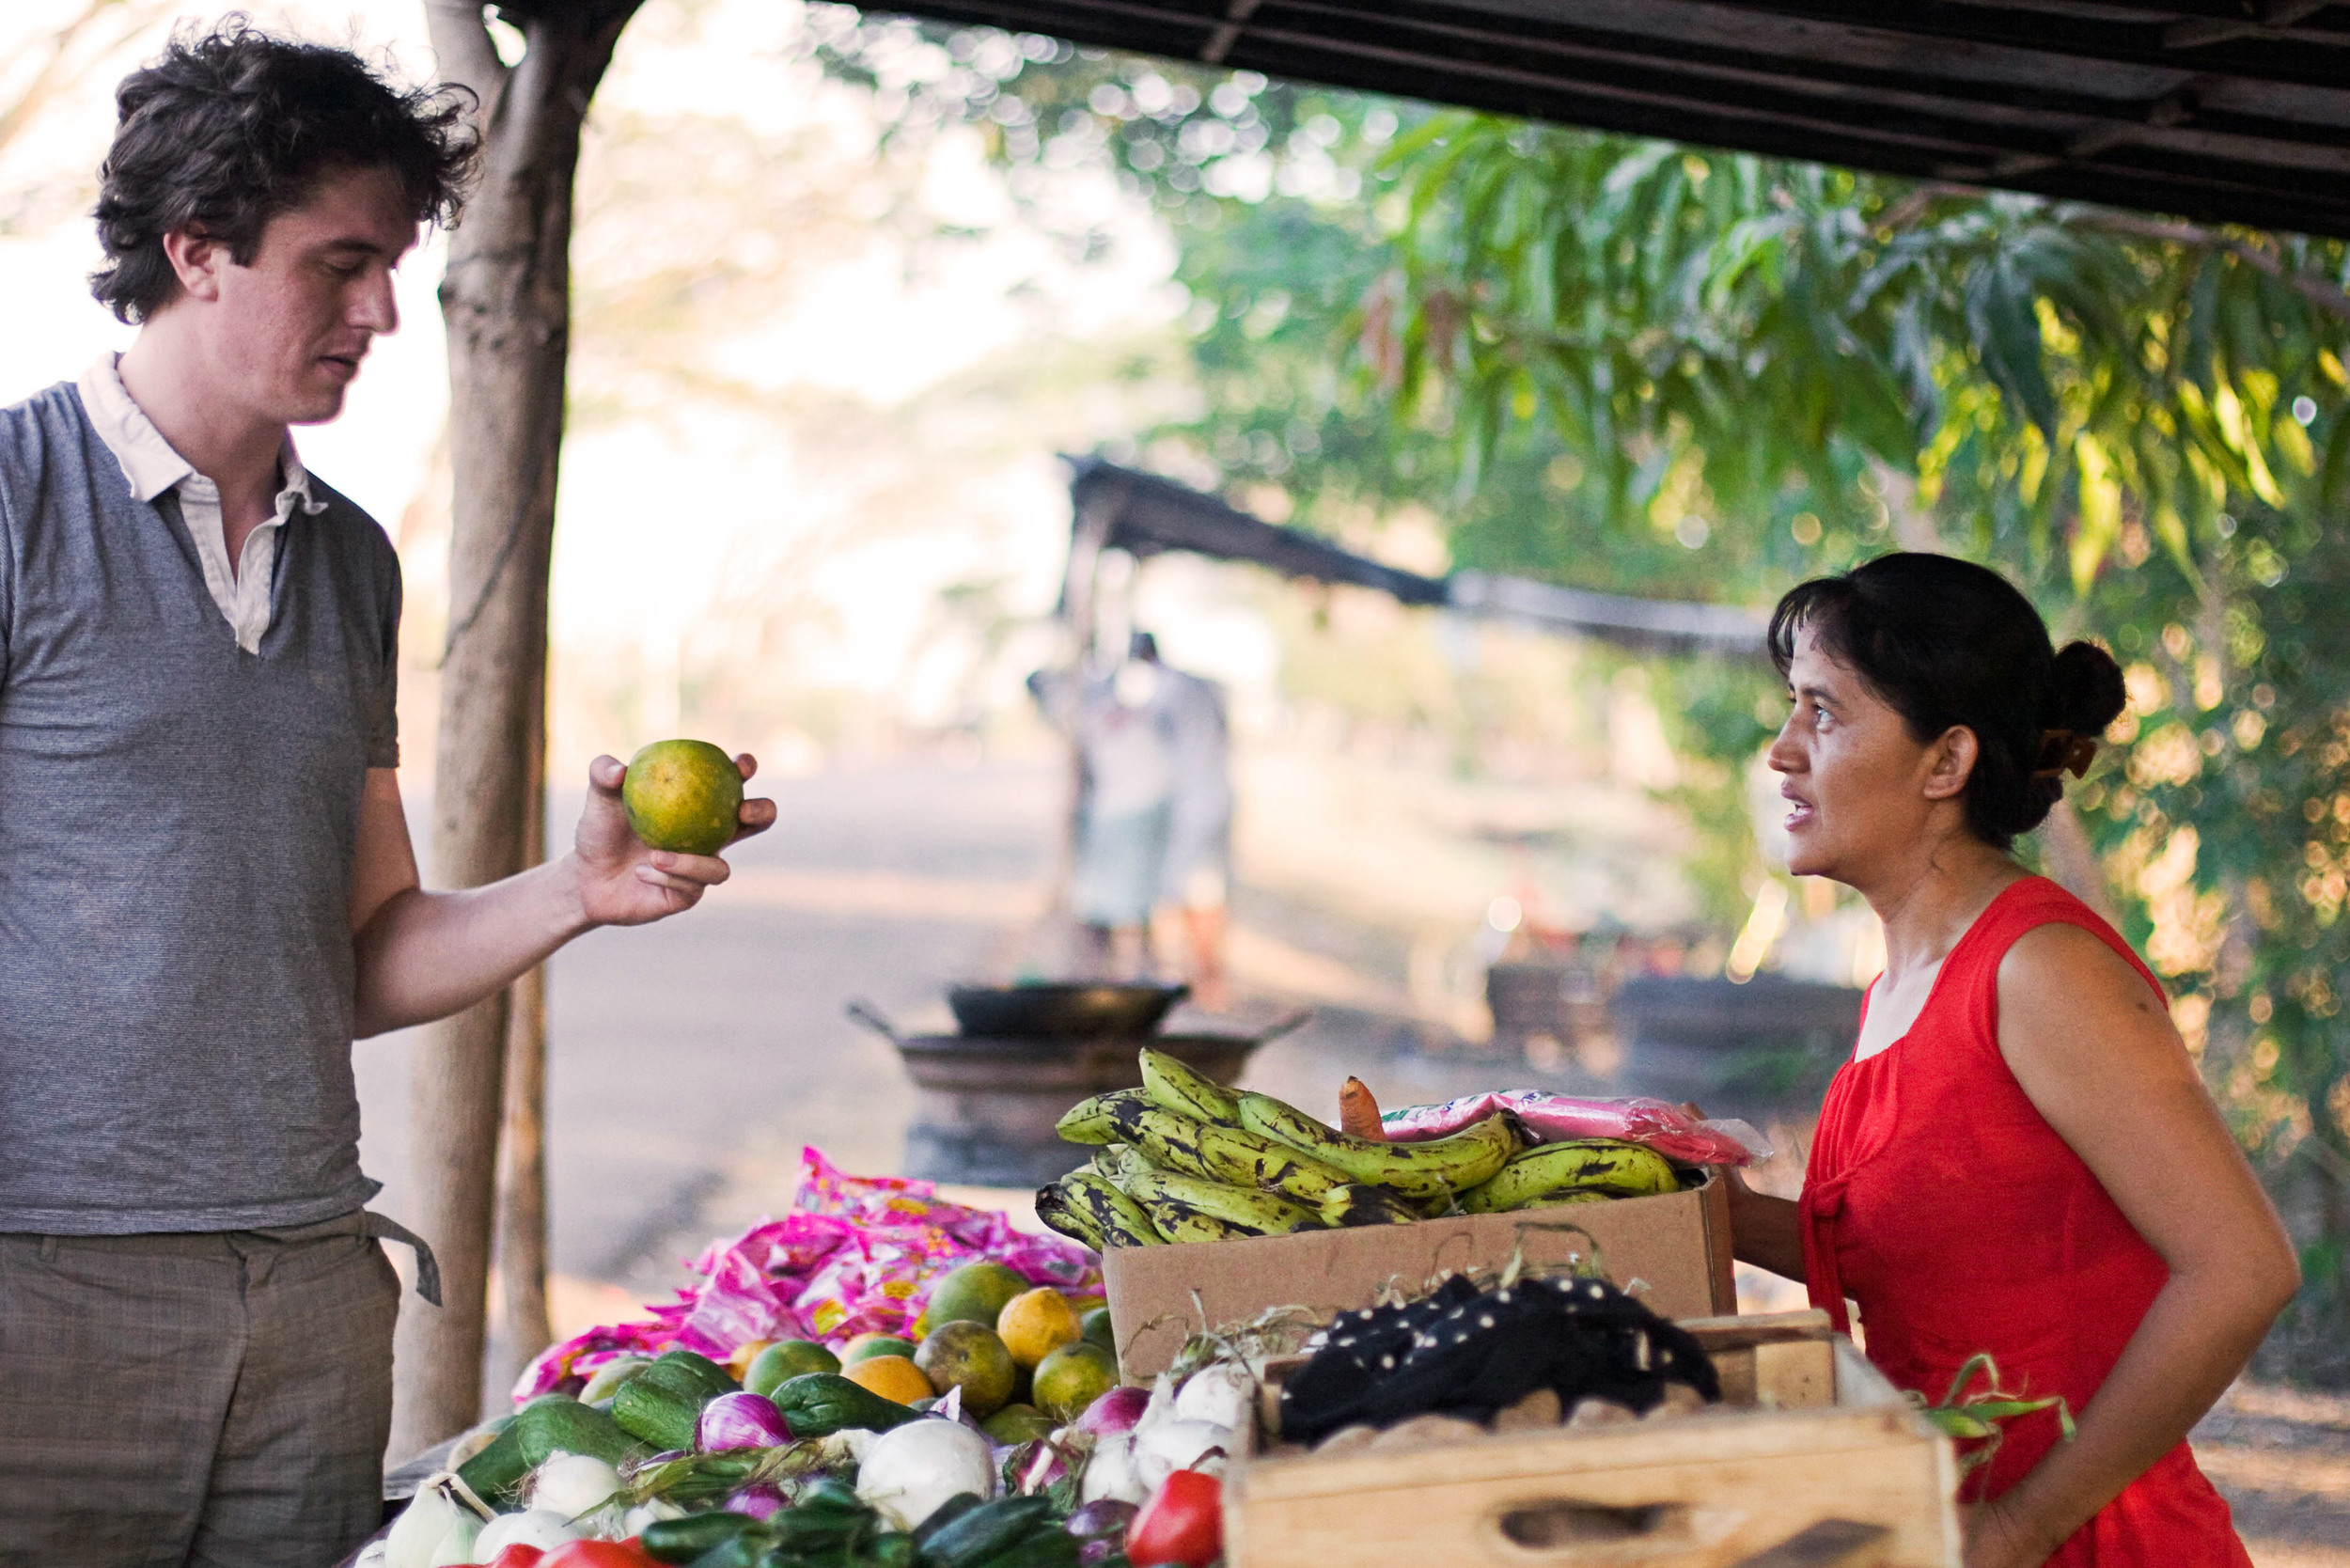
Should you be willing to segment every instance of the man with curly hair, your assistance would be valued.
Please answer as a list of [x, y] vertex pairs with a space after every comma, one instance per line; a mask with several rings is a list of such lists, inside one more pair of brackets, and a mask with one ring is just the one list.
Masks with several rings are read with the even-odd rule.
[[[288, 429], [335, 417], [375, 337], [398, 326], [392, 274], [427, 222], [453, 221], [476, 151], [462, 95], [400, 89], [349, 52], [274, 37], [235, 19], [177, 36], [160, 60], [124, 80], [99, 205], [98, 298], [140, 329], [132, 348], [0, 415], [0, 1563], [326, 1565], [378, 1523], [398, 1284], [378, 1238], [413, 1240], [363, 1206], [378, 1188], [358, 1168], [352, 1039], [447, 1015], [498, 991], [576, 933], [678, 913], [728, 874], [723, 859], [649, 851], [625, 826], [617, 760], [599, 758], [572, 854], [498, 885], [452, 894], [422, 891], [400, 801], [395, 706], [400, 563], [380, 526], [301, 465]], [[750, 802], [742, 832], [772, 823], [772, 803]]]

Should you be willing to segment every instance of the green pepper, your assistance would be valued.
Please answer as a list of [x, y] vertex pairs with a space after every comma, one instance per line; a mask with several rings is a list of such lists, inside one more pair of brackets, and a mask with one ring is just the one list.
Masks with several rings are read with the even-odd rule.
[[932, 1512], [913, 1532], [913, 1538], [917, 1546], [926, 1546], [932, 1537], [963, 1516], [983, 1506], [983, 1499], [974, 1493], [957, 1493], [937, 1506]]
[[638, 1539], [645, 1553], [662, 1563], [681, 1564], [691, 1563], [717, 1547], [734, 1541], [752, 1528], [754, 1522], [744, 1514], [718, 1512], [650, 1522]]

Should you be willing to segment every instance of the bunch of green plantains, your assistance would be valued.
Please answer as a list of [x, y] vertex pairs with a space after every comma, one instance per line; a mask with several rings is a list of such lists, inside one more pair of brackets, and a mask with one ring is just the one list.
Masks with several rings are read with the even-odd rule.
[[1277, 1099], [1226, 1089], [1164, 1052], [1144, 1048], [1139, 1055], [1143, 1087], [1093, 1096], [1073, 1106], [1057, 1125], [1064, 1140], [1099, 1146], [1092, 1162], [1038, 1191], [1037, 1214], [1048, 1227], [1097, 1248], [1256, 1237], [1672, 1192], [1683, 1184], [1674, 1166], [1645, 1145], [1606, 1139], [1532, 1146], [1516, 1118], [1500, 1112], [1444, 1138], [1395, 1143], [1340, 1131]]

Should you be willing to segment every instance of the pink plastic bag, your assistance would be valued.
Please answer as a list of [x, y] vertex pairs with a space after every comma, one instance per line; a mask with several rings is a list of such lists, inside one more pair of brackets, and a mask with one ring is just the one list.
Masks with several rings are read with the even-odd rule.
[[676, 1301], [650, 1308], [647, 1318], [592, 1328], [548, 1349], [531, 1363], [512, 1391], [517, 1404], [549, 1391], [575, 1391], [597, 1368], [622, 1354], [652, 1355], [682, 1346], [722, 1361], [752, 1341], [807, 1338], [838, 1344], [862, 1332], [905, 1333], [916, 1323], [936, 1279], [965, 1262], [987, 1257], [1002, 1262], [1029, 1282], [1077, 1294], [1102, 1287], [1098, 1257], [1072, 1241], [1015, 1231], [1005, 1215], [941, 1200], [932, 1184], [901, 1178], [848, 1176], [812, 1147], [804, 1149], [794, 1213], [763, 1221], [735, 1238], [714, 1241], [691, 1266], [701, 1281], [682, 1288]]
[[1581, 1099], [1538, 1089], [1482, 1092], [1436, 1105], [1403, 1107], [1382, 1115], [1383, 1129], [1390, 1141], [1419, 1141], [1451, 1135], [1501, 1110], [1516, 1114], [1539, 1144], [1606, 1137], [1642, 1144], [1676, 1162], [1691, 1166], [1743, 1166], [1772, 1153], [1766, 1138], [1746, 1122], [1734, 1120], [1699, 1121], [1664, 1101], [1651, 1098]]

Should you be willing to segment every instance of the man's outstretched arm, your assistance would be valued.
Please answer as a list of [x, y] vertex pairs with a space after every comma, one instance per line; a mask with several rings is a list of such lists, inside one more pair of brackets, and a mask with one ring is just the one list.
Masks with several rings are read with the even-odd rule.
[[[571, 854], [485, 887], [447, 892], [423, 891], [404, 816], [395, 769], [372, 769], [367, 775], [350, 902], [357, 969], [354, 1034], [362, 1038], [450, 1015], [497, 992], [572, 938], [600, 925], [641, 925], [693, 907], [707, 888], [726, 880], [730, 871], [723, 858], [651, 850], [630, 830], [619, 797], [625, 769], [608, 755], [589, 764], [589, 793]], [[738, 839], [765, 830], [776, 820], [773, 801], [749, 799], [742, 808]], [[746, 780], [755, 772], [755, 760], [745, 754], [735, 760]]]

